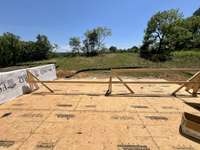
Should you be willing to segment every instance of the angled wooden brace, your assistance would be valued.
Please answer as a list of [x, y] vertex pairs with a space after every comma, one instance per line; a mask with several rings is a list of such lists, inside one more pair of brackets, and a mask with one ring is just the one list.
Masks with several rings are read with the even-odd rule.
[[27, 73], [29, 77], [29, 79], [32, 79], [28, 81], [30, 82], [29, 83], [32, 89], [32, 87], [34, 82], [33, 78], [34, 79], [40, 83], [47, 89], [52, 93], [53, 93], [55, 92], [44, 83], [41, 81], [29, 71], [27, 69]]
[[113, 73], [116, 78], [128, 89], [131, 94], [132, 94], [136, 93], [123, 81], [116, 73]]
[[[183, 84], [171, 94], [174, 96], [175, 96], [177, 92], [181, 90], [184, 86], [185, 87], [187, 88], [185, 90], [189, 93], [193, 95], [192, 96], [196, 97], [197, 95], [197, 93], [200, 88], [200, 84], [198, 83], [187, 83]], [[190, 82], [195, 81], [193, 82], [197, 81], [196, 82], [200, 81], [200, 71], [198, 72], [189, 79], [186, 81]], [[193, 91], [194, 92], [190, 93], [189, 89], [190, 90], [191, 88]]]
[[29, 84], [31, 91], [35, 91], [35, 90], [39, 89], [39, 87], [37, 83], [30, 82], [35, 80], [34, 79], [30, 72], [27, 70], [27, 83]]

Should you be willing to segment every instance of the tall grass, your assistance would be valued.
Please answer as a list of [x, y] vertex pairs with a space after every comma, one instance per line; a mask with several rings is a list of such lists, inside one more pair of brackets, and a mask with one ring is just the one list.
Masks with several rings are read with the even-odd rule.
[[[200, 50], [195, 50], [193, 51], [177, 51], [172, 53], [172, 59], [168, 61], [164, 62], [154, 62], [144, 59], [140, 58], [138, 54], [136, 53], [120, 53], [104, 54], [94, 57], [75, 56], [73, 57], [60, 57], [49, 60], [41, 61], [37, 62], [33, 62], [33, 64], [39, 64], [53, 62], [57, 63], [58, 69], [67, 70], [75, 70], [91, 68], [103, 68], [124, 67], [143, 67], [172, 68], [200, 68]], [[25, 65], [27, 64], [22, 64]]]

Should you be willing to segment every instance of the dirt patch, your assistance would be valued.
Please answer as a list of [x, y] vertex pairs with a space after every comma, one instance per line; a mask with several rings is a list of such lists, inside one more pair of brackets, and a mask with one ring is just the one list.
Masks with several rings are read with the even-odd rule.
[[74, 74], [75, 71], [62, 70], [58, 70], [57, 73], [57, 77], [60, 78], [65, 78], [66, 76], [70, 76]]

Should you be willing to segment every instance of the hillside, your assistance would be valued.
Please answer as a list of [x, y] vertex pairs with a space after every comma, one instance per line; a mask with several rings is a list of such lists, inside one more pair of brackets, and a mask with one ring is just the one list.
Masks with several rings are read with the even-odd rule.
[[59, 67], [59, 69], [66, 70], [78, 70], [88, 68], [102, 68], [123, 67], [157, 67], [172, 68], [170, 67], [178, 68], [182, 67], [185, 68], [192, 67], [190, 68], [200, 67], [200, 52], [194, 51], [182, 51], [180, 52], [176, 52], [172, 54], [172, 60], [164, 62], [154, 62], [143, 59], [138, 56], [138, 54], [134, 53], [118, 53], [106, 54], [100, 55], [96, 57], [82, 57], [78, 56], [74, 57], [63, 57], [54, 59]]
[[[172, 59], [168, 61], [164, 62], [154, 62], [143, 59], [139, 57], [139, 54], [135, 53], [120, 53], [104, 54], [94, 57], [88, 57], [78, 56], [70, 57], [72, 56], [63, 57], [59, 57], [47, 60], [42, 61], [30, 62], [19, 64], [20, 66], [18, 67], [36, 66], [45, 64], [50, 63], [55, 63], [57, 66], [58, 73], [59, 77], [64, 77], [67, 75], [71, 74], [71, 72], [73, 72], [84, 69], [99, 68], [105, 68], [126, 67], [137, 67], [158, 68], [200, 68], [200, 52], [196, 50], [197, 51], [186, 51], [174, 52], [172, 55]], [[122, 75], [131, 76], [135, 76], [139, 77], [146, 76], [157, 77], [171, 79], [178, 79], [187, 78], [192, 74], [190, 73], [179, 73], [181, 74], [173, 73], [167, 73], [163, 74], [157, 73], [147, 73], [149, 74], [143, 73], [138, 74], [134, 73], [126, 72]], [[84, 74], [92, 74], [94, 75], [104, 73], [105, 76], [105, 72], [100, 71], [96, 71], [94, 72], [88, 72]]]

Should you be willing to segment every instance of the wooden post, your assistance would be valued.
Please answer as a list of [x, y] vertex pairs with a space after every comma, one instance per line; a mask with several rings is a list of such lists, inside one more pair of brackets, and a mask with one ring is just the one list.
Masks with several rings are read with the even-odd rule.
[[110, 71], [110, 76], [108, 88], [107, 92], [106, 92], [105, 96], [110, 96], [112, 93], [112, 68]]
[[[55, 92], [44, 83], [41, 81], [29, 71], [27, 71], [30, 76], [36, 80], [40, 82], [38, 83], [40, 83], [52, 93], [53, 93]], [[29, 81], [30, 83], [35, 81], [33, 80]]]

